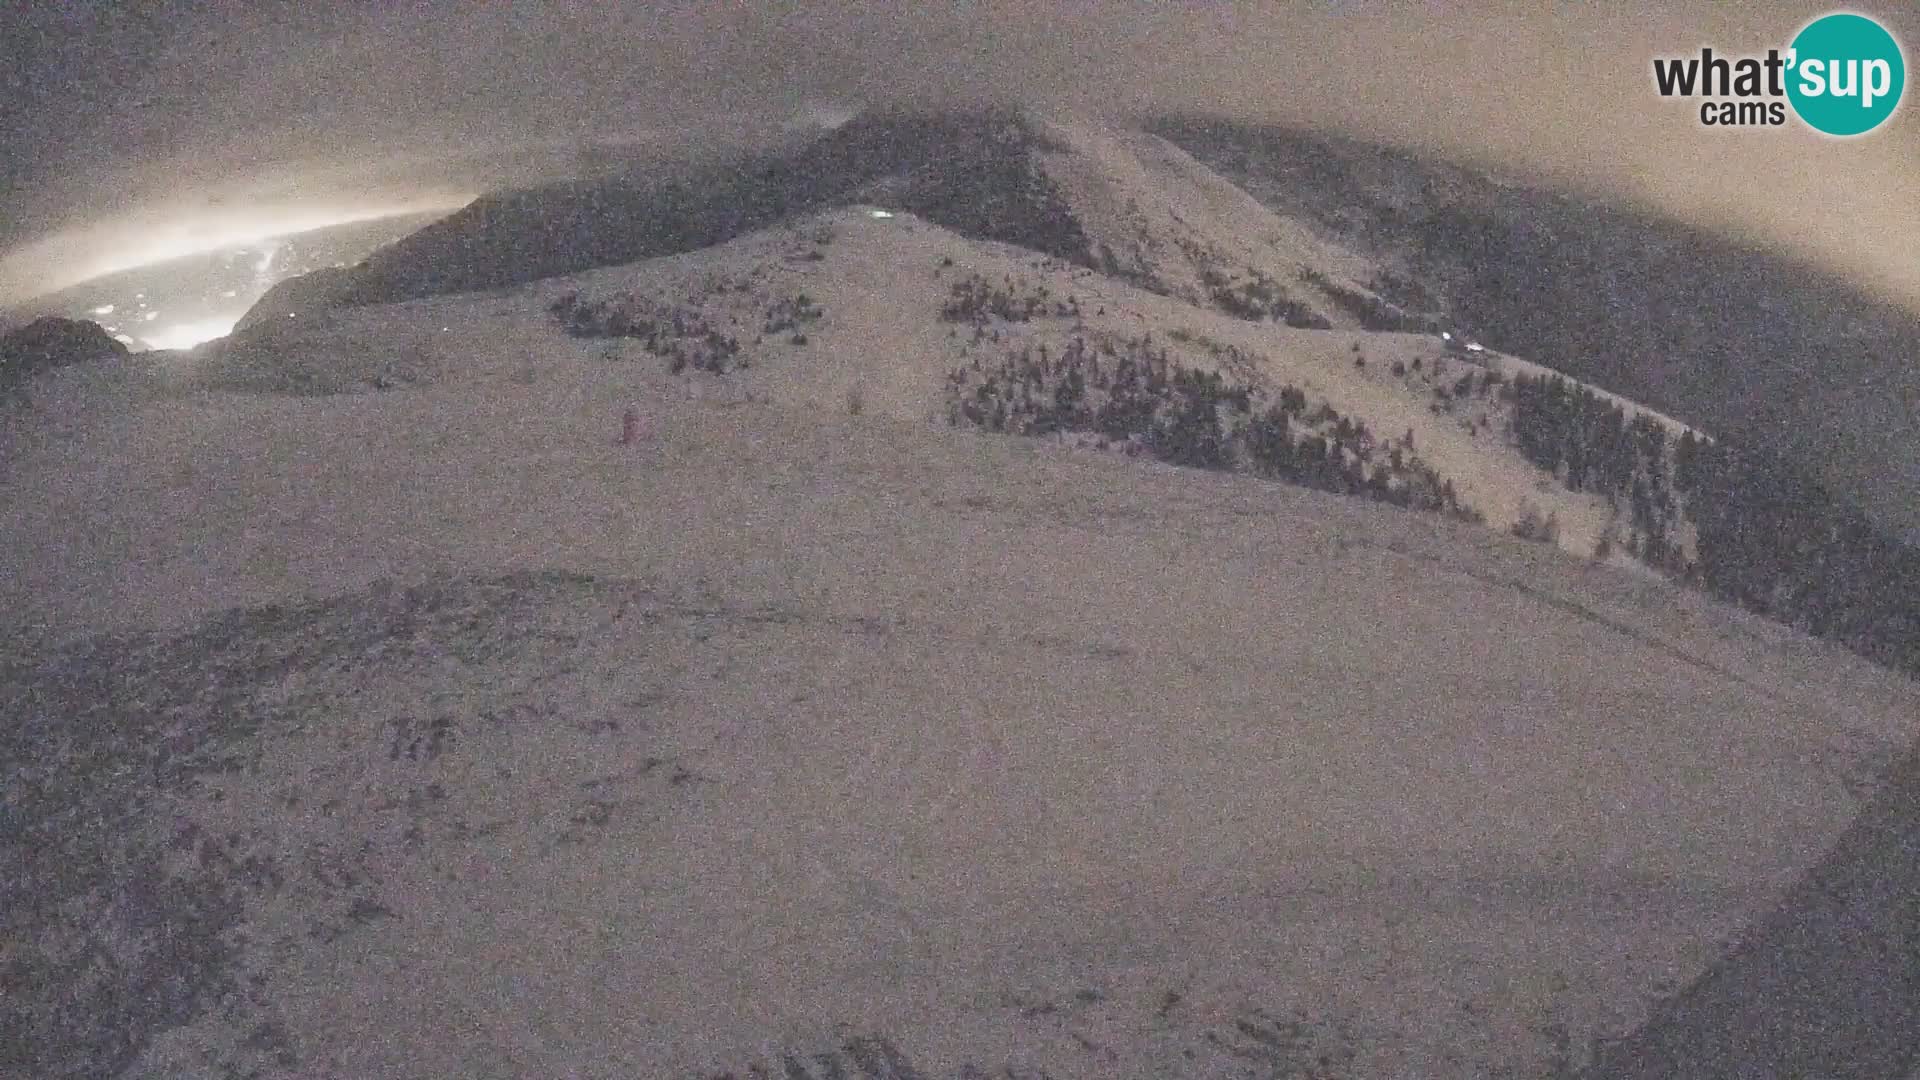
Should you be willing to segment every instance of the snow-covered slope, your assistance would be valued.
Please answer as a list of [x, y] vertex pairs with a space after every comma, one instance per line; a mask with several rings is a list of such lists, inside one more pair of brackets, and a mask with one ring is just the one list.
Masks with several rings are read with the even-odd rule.
[[1056, 187], [1086, 236], [1093, 265], [1198, 305], [1221, 308], [1305, 326], [1355, 327], [1361, 320], [1335, 293], [1379, 301], [1365, 284], [1378, 269], [1362, 257], [1320, 239], [1295, 222], [1282, 219], [1171, 144], [1150, 134], [1033, 117], [1037, 165]]
[[[1136, 237], [1145, 262], [1123, 275], [939, 225], [935, 184], [894, 170], [859, 203], [801, 213], [696, 250], [484, 292], [265, 312], [239, 335], [191, 351], [43, 373], [0, 424], [0, 913], [0, 967], [29, 992], [0, 998], [1, 1065], [27, 1075], [1027, 1077], [1536, 1075], [1593, 1037], [1623, 1033], [1823, 853], [1916, 727], [1920, 690], [1849, 655], [1661, 581], [1586, 560], [1615, 508], [1557, 483], [1510, 444], [1500, 384], [1532, 370], [1514, 356], [1448, 356], [1435, 336], [1238, 318], [1194, 292], [1211, 264], [1353, 284], [1368, 268], [1279, 227], [1159, 143], [1056, 125], [1015, 133], [1086, 238]], [[1068, 357], [1106, 378], [1125, 362], [1200, 374], [1286, 407], [1288, 438], [1397, 484], [1432, 474], [1479, 525], [1237, 474], [1129, 460], [1138, 431], [1084, 423], [1023, 440], [950, 425], [969, 402], [1045, 410]], [[1528, 515], [1552, 514], [1576, 559], [1505, 534]], [[1039, 221], [1051, 203], [997, 207]]]
[[[542, 282], [519, 294], [425, 300], [384, 307], [343, 308], [291, 319], [209, 348], [202, 374], [208, 385], [243, 388], [328, 389], [398, 385], [421, 379], [491, 378], [544, 364], [559, 324], [545, 309], [564, 296], [607, 319], [680, 321], [661, 349], [684, 347], [694, 362], [677, 375], [637, 337], [592, 338], [591, 352], [677, 393], [764, 400], [792, 408], [842, 412], [856, 396], [864, 408], [903, 419], [938, 419], [946, 414], [949, 375], [970, 365], [1045, 350], [1058, 357], [1078, 340], [1120, 348], [1146, 341], [1182, 366], [1221, 373], [1277, 392], [1290, 384], [1305, 393], [1309, 409], [1326, 405], [1433, 468], [1492, 529], [1506, 529], [1530, 513], [1558, 520], [1560, 545], [1582, 556], [1591, 554], [1616, 513], [1608, 499], [1567, 490], [1510, 446], [1506, 403], [1484, 373], [1508, 376], [1540, 369], [1499, 353], [1451, 357], [1433, 335], [1359, 331], [1315, 331], [1241, 319], [1019, 248], [970, 240], [903, 212], [877, 218], [875, 207], [857, 206], [808, 217], [699, 252]], [[943, 319], [940, 313], [969, 285], [991, 289], [1034, 309], [1031, 318]], [[711, 331], [740, 350], [723, 375], [699, 370], [700, 338]], [[1471, 389], [1453, 393], [1468, 375]]]
[[[1301, 387], [1314, 401], [1369, 429], [1366, 444], [1419, 459], [1496, 529], [1535, 521], [1564, 548], [1584, 556], [1609, 549], [1626, 565], [1622, 499], [1567, 491], [1506, 446], [1506, 408], [1497, 385], [1479, 379], [1472, 400], [1454, 400], [1453, 388], [1470, 370], [1532, 371], [1517, 359], [1488, 354], [1429, 367], [1439, 355], [1434, 314], [1393, 303], [1420, 289], [1292, 219], [1280, 217], [1167, 141], [1150, 134], [1012, 108], [953, 114], [875, 113], [704, 185], [664, 183], [562, 188], [487, 201], [375, 256], [367, 266], [283, 286], [250, 313], [222, 365], [236, 372], [258, 366], [254, 354], [300, 369], [271, 376], [231, 377], [222, 384], [326, 390], [345, 382], [389, 386], [424, 378], [445, 342], [412, 342], [410, 327], [382, 337], [412, 344], [387, 351], [298, 327], [373, 302], [545, 276], [536, 288], [551, 299], [572, 291], [635, 317], [679, 309], [768, 363], [727, 384], [797, 405], [842, 408], [856, 389], [873, 407], [915, 417], [942, 412], [943, 379], [957, 370], [1070, 347], [1163, 349], [1174, 364], [1213, 371], [1223, 350], [1235, 352], [1238, 379]], [[967, 278], [1026, 297], [1085, 298], [1070, 313], [995, 327], [982, 342], [933, 317]], [[789, 348], [771, 310], [811, 291], [832, 312], [819, 326], [794, 327], [815, 345]], [[631, 269], [589, 270], [577, 285], [556, 270], [651, 256]], [[838, 245], [792, 246], [802, 232], [844, 230]], [[1369, 448], [1339, 448], [1363, 472]], [[289, 360], [296, 349], [317, 350], [317, 364]], [[863, 216], [878, 207], [899, 215], [882, 221]], [[807, 364], [779, 362], [797, 349]]]
[[1822, 478], [1829, 490], [1845, 493], [1894, 534], [1920, 539], [1920, 325], [1915, 313], [1839, 274], [1733, 236], [1651, 213], [1639, 206], [1486, 175], [1481, 168], [1311, 131], [1192, 118], [1150, 124], [1279, 214], [1418, 280], [1454, 318], [1492, 345], [1604, 385], [1757, 448], [1768, 448]]
[[[506, 1075], [908, 1075], [1197, 1076], [1298, 1067], [1356, 1076], [1531, 1074], [1566, 1040], [1621, 1032], [1819, 854], [1920, 710], [1911, 684], [1691, 594], [1581, 564], [1479, 528], [1243, 477], [1170, 469], [926, 425], [904, 377], [858, 416], [772, 400], [790, 365], [921, 367], [943, 341], [901, 336], [861, 353], [835, 327], [877, 283], [831, 277], [836, 258], [886, 236], [843, 221], [823, 260], [792, 263], [824, 310], [807, 345], [755, 358], [756, 396], [689, 394], [696, 382], [555, 330], [544, 291], [363, 310], [368, 327], [447, 326], [436, 380], [380, 393], [290, 395], [52, 377], [38, 400], [74, 404], [73, 426], [19, 454], [0, 498], [5, 811], [25, 844], [0, 847], [9, 931], [0, 948], [28, 991], [0, 1005], [29, 1075]], [[645, 421], [637, 445], [614, 444], [627, 406]], [[900, 242], [966, 253], [919, 225]]]

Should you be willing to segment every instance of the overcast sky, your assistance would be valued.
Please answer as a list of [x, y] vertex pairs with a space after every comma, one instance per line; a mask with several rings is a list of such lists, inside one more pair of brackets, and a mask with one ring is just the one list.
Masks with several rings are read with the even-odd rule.
[[[1714, 47], [1738, 54], [1784, 45], [1821, 5], [1689, 3], [1646, 17], [1623, 5], [1538, 6], [1430, 2], [1176, 5], [1108, 0], [912, 5], [890, 1], [826, 3], [499, 3], [317, 4], [279, 0], [21, 0], [0, 10], [0, 245], [0, 297], [78, 274], [161, 234], [177, 239], [283, 219], [455, 202], [492, 178], [483, 167], [435, 165], [447, 156], [523, 148], [525, 161], [562, 161], [575, 138], [742, 137], [813, 104], [941, 103], [1010, 95], [1077, 111], [1187, 109], [1310, 124], [1448, 151], [1653, 202], [1698, 221], [1758, 236], [1852, 273], [1859, 281], [1920, 306], [1920, 90], [1880, 133], [1843, 143], [1801, 129], [1703, 130], [1692, 107], [1653, 95], [1650, 58]], [[1866, 3], [1853, 8], [1881, 19], [1914, 51], [1920, 18], [1910, 3]]]

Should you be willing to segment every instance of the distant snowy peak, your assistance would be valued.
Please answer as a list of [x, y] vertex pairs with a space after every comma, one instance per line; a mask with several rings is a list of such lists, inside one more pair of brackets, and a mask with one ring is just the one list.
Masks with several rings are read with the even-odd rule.
[[1088, 239], [1087, 265], [1153, 290], [1246, 319], [1281, 322], [1300, 328], [1430, 329], [1431, 314], [1404, 309], [1375, 291], [1387, 277], [1375, 263], [1315, 236], [1300, 225], [1280, 217], [1172, 144], [1150, 134], [1031, 116], [1038, 164]]
[[1432, 312], [1387, 296], [1390, 273], [1277, 215], [1173, 145], [1152, 135], [1008, 107], [938, 112], [809, 107], [802, 115], [821, 130], [815, 138], [721, 166], [564, 184], [491, 196], [380, 251], [364, 266], [320, 283], [286, 286], [261, 307], [277, 316], [304, 308], [386, 302], [505, 286], [697, 250], [818, 210], [866, 203], [908, 212], [968, 238], [1013, 244], [1084, 266], [1169, 296], [1248, 319], [1310, 328], [1431, 329]]

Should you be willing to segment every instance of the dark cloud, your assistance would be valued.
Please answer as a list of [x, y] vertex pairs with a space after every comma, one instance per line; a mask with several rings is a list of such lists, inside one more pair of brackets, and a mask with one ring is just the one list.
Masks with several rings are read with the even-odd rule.
[[[292, 207], [413, 205], [454, 200], [485, 184], [568, 169], [578, 139], [748, 140], [806, 109], [881, 103], [943, 104], [1012, 97], [1083, 112], [1202, 110], [1327, 127], [1474, 158], [1512, 172], [1626, 196], [1799, 251], [1920, 305], [1912, 238], [1920, 233], [1920, 120], [1911, 101], [1882, 133], [1845, 143], [1799, 131], [1708, 132], [1686, 105], [1653, 97], [1650, 58], [1712, 45], [1735, 52], [1782, 44], [1817, 9], [1784, 3], [1667, 5], [1657, 16], [1606, 4], [1520, 17], [1460, 3], [1307, 5], [1011, 2], [914, 6], [890, 2], [794, 3], [420, 3], [370, 6], [205, 2], [101, 6], [95, 16], [29, 16], [72, 37], [38, 49], [26, 121], [8, 115], [12, 215], [0, 241], [17, 245], [90, 224], [0, 262], [0, 293], [80, 267], [159, 223], [270, 218]], [[1920, 14], [1893, 4], [1866, 6], [1907, 41], [1920, 41]]]

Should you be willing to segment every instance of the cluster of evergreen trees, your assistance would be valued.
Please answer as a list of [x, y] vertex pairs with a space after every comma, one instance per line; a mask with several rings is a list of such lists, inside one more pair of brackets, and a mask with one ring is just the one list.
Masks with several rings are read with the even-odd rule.
[[1363, 329], [1371, 331], [1402, 332], [1429, 332], [1437, 328], [1437, 320], [1432, 316], [1408, 313], [1385, 299], [1343, 286], [1311, 268], [1303, 268], [1300, 272], [1301, 281], [1317, 288], [1358, 321]]
[[1237, 318], [1255, 322], [1278, 321], [1290, 327], [1313, 329], [1331, 329], [1331, 322], [1306, 305], [1290, 296], [1273, 280], [1257, 270], [1249, 269], [1250, 280], [1236, 283], [1212, 266], [1205, 266], [1200, 272], [1201, 281], [1214, 305], [1224, 312]]
[[1688, 561], [1679, 541], [1683, 510], [1674, 485], [1680, 463], [1692, 460], [1701, 444], [1690, 432], [1675, 444], [1663, 423], [1643, 414], [1630, 419], [1621, 405], [1557, 375], [1528, 376], [1515, 375], [1509, 392], [1513, 402], [1511, 428], [1521, 453], [1534, 464], [1555, 474], [1569, 490], [1598, 494], [1628, 506], [1630, 512], [1627, 548], [1648, 565], [1683, 573]]
[[1774, 454], [1741, 448], [1720, 440], [1696, 445], [1685, 456], [1677, 477], [1698, 536], [1698, 553], [1691, 577], [1714, 594], [1842, 645], [1880, 663], [1920, 676], [1920, 551], [1881, 533], [1858, 509], [1830, 493], [1810, 475]]
[[[1728, 439], [1671, 438], [1663, 425], [1644, 415], [1629, 421], [1621, 407], [1558, 376], [1518, 377], [1513, 381], [1513, 431], [1522, 453], [1543, 468], [1554, 470], [1569, 489], [1604, 494], [1631, 505], [1633, 528], [1628, 545], [1645, 562], [1679, 574], [1716, 596], [1847, 647], [1876, 661], [1920, 676], [1920, 551], [1881, 533], [1857, 508], [1833, 495], [1809, 473], [1774, 454], [1740, 446]], [[1694, 557], [1687, 559], [1677, 540], [1688, 523], [1694, 529]]]
[[747, 360], [740, 355], [738, 340], [713, 328], [700, 313], [677, 307], [667, 310], [633, 309], [634, 300], [582, 302], [576, 293], [564, 294], [548, 308], [570, 336], [585, 338], [623, 338], [639, 340], [648, 352], [667, 359], [671, 373], [679, 374], [688, 367], [717, 374], [747, 367]]
[[973, 274], [951, 286], [949, 298], [940, 311], [940, 319], [949, 322], [961, 322], [984, 326], [993, 317], [1009, 322], [1022, 322], [1049, 315], [1064, 318], [1078, 318], [1081, 313], [1077, 297], [1060, 298], [1053, 296], [1049, 287], [1042, 283], [1029, 290], [1018, 286], [1009, 275], [997, 286], [978, 274]]
[[1323, 404], [1309, 411], [1305, 393], [1289, 384], [1274, 395], [1250, 383], [1230, 383], [1223, 375], [1175, 364], [1150, 336], [1093, 344], [1077, 336], [1055, 356], [1044, 345], [1007, 354], [991, 364], [979, 358], [949, 374], [949, 420], [993, 431], [1032, 435], [1081, 431], [1142, 448], [1162, 461], [1192, 467], [1238, 471], [1476, 521], [1480, 515], [1460, 503], [1453, 487], [1400, 442], [1383, 446], [1366, 427]]

